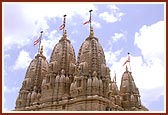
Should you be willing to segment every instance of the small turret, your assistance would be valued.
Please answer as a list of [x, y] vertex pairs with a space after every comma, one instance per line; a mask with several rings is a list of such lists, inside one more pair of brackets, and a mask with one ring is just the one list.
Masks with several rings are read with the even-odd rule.
[[120, 95], [122, 99], [122, 107], [126, 109], [131, 109], [129, 108], [135, 107], [140, 108], [141, 106], [140, 100], [140, 96], [138, 88], [136, 86], [132, 75], [130, 71], [129, 73], [127, 66], [126, 67], [126, 71], [123, 73], [121, 81], [120, 90]]

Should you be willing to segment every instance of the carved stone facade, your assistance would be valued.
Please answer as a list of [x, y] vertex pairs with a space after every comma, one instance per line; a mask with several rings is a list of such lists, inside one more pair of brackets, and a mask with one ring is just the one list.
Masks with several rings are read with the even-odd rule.
[[67, 39], [67, 34], [65, 29], [63, 36], [55, 46], [51, 55], [49, 64], [44, 57], [42, 53], [42, 48], [40, 52], [30, 64], [26, 73], [25, 79], [19, 92], [19, 95], [16, 101], [15, 111], [149, 111], [141, 103], [139, 91], [135, 84], [134, 80], [131, 74], [127, 68], [122, 77], [121, 81], [120, 90], [119, 90], [115, 81], [111, 81], [110, 72], [109, 68], [106, 65], [105, 57], [103, 49], [98, 40], [94, 35], [93, 29], [91, 26], [90, 31], [90, 35], [82, 44], [79, 50], [78, 57], [76, 62], [74, 50], [73, 46], [71, 44], [70, 40]]

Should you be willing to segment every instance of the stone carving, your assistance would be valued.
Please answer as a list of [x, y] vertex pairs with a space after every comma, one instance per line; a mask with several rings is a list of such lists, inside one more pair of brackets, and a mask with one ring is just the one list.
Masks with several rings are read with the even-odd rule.
[[105, 64], [101, 64], [101, 76], [106, 76], [107, 73], [106, 68], [107, 68]]
[[72, 75], [74, 74], [76, 66], [74, 63], [70, 63], [69, 68], [69, 74]]
[[36, 94], [37, 87], [35, 85], [32, 93], [31, 96], [31, 103], [34, 104], [32, 103], [37, 102], [37, 92]]
[[46, 85], [46, 77], [44, 77], [42, 83], [42, 87]]
[[89, 76], [87, 75], [89, 75], [88, 64], [87, 62], [83, 62], [79, 64], [79, 67], [83, 69], [82, 70], [83, 75]]
[[31, 98], [31, 93], [30, 90], [27, 96], [27, 106], [30, 106]]
[[76, 64], [75, 53], [73, 47], [71, 44], [70, 40], [67, 39], [67, 34], [65, 29], [62, 37], [53, 49], [50, 59], [49, 64], [46, 60], [45, 56], [43, 56], [43, 48], [41, 49], [40, 54], [37, 54], [30, 64], [28, 68], [23, 82], [22, 87], [19, 92], [19, 95], [16, 101], [16, 106], [15, 110], [20, 110], [33, 111], [31, 110], [40, 111], [68, 111], [72, 110], [87, 111], [113, 111], [136, 110], [149, 110], [141, 105], [139, 90], [136, 86], [133, 78], [127, 67], [125, 72], [123, 74], [119, 91], [116, 82], [111, 81], [110, 73], [110, 69], [106, 65], [104, 52], [98, 40], [94, 35], [93, 26], [90, 29], [90, 35], [82, 44], [79, 50], [78, 55], [77, 62]]

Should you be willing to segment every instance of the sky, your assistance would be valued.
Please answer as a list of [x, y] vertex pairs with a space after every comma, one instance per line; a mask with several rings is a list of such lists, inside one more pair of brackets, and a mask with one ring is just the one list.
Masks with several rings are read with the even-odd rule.
[[42, 38], [41, 44], [45, 48], [43, 53], [49, 62], [49, 60], [53, 49], [62, 35], [62, 31], [58, 30], [63, 21], [63, 15], [66, 14], [66, 24], [67, 36], [74, 48], [76, 57], [77, 57], [79, 49], [82, 44], [89, 35], [89, 24], [83, 26], [83, 23], [89, 19], [89, 10], [92, 9], [92, 25], [94, 29], [94, 34], [98, 39], [103, 48], [107, 65], [111, 71], [111, 76], [112, 80], [116, 71], [117, 83], [118, 87], [120, 87], [121, 79], [122, 75], [125, 70], [125, 66], [122, 66], [128, 57], [127, 53], [130, 52], [130, 67], [128, 64], [128, 68], [132, 73], [135, 82], [140, 91], [142, 104], [147, 107], [151, 111], [165, 111], [165, 101], [166, 91], [165, 87], [166, 83], [166, 65], [165, 52], [166, 42], [165, 4], [157, 2], [158, 3], [118, 3], [118, 4], [110, 2], [110, 3], [55, 3], [9, 3], [3, 3], [2, 15], [3, 15], [2, 21], [3, 32], [2, 30], [3, 37], [2, 44], [3, 56], [2, 65], [3, 77], [2, 81], [3, 93], [3, 100], [2, 105], [4, 111], [14, 110], [15, 106], [15, 102], [23, 81], [25, 77], [26, 71], [30, 63], [36, 56], [38, 49], [38, 45], [33, 46], [33, 42], [40, 36], [40, 30], [44, 31]]

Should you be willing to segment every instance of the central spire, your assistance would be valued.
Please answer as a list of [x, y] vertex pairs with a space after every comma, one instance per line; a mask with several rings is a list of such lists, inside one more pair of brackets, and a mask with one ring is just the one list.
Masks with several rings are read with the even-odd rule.
[[52, 72], [56, 74], [60, 74], [62, 69], [63, 70], [64, 70], [66, 75], [72, 75], [74, 71], [73, 71], [76, 60], [75, 58], [75, 54], [73, 46], [72, 46], [70, 41], [67, 37], [67, 31], [65, 27], [66, 27], [66, 18], [67, 14], [63, 15], [63, 23], [59, 28], [59, 30], [62, 30], [63, 32], [62, 36], [58, 43], [55, 46], [53, 50], [50, 58], [49, 70], [52, 74]]

